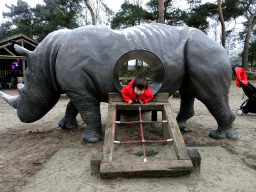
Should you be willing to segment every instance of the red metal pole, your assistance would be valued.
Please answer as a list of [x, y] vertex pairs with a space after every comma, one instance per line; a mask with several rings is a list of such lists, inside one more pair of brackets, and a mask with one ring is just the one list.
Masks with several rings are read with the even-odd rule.
[[114, 141], [114, 143], [123, 144], [141, 143], [142, 143], [144, 158], [144, 162], [146, 162], [146, 156], [145, 147], [145, 143], [160, 143], [173, 141], [173, 139], [161, 140], [157, 141], [153, 141], [145, 140], [144, 137], [142, 122], [143, 123], [151, 124], [156, 123], [164, 123], [168, 121], [166, 120], [160, 122], [152, 121], [154, 122], [150, 121], [143, 121], [142, 119], [141, 112], [141, 108], [139, 105], [139, 115], [140, 119], [139, 121], [129, 122], [123, 122], [117, 121], [114, 123], [123, 124], [131, 124], [140, 123], [141, 135], [142, 140], [140, 141], [132, 141], [124, 142], [118, 141]]

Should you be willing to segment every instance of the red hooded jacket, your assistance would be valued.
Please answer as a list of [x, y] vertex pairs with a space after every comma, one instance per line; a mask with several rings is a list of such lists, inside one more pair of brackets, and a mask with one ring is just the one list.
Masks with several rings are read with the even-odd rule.
[[[240, 89], [241, 87], [241, 86], [239, 82], [239, 80], [244, 84], [248, 84], [248, 82], [246, 72], [244, 68], [242, 68], [236, 67], [235, 70], [235, 71], [237, 75], [236, 77], [235, 75], [236, 81], [236, 87], [237, 85]], [[238, 76], [239, 79], [237, 79], [237, 76]]]
[[140, 100], [140, 99], [144, 101], [144, 103], [148, 103], [153, 97], [153, 93], [151, 89], [148, 86], [142, 95], [138, 97], [136, 95], [134, 89], [133, 83], [135, 79], [133, 79], [129, 84], [124, 87], [123, 88], [121, 91], [122, 97], [124, 98], [125, 102], [127, 102], [131, 100], [135, 101], [135, 102]]

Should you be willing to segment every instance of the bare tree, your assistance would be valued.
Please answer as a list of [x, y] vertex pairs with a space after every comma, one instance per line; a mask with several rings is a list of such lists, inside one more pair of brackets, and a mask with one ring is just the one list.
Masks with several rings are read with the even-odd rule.
[[92, 19], [92, 25], [96, 25], [95, 19], [95, 15], [93, 10], [89, 3], [88, 4], [88, 0], [84, 0], [85, 3], [87, 8], [89, 9]]
[[136, 5], [140, 6], [141, 8], [143, 1], [144, 0], [133, 0], [133, 4]]
[[242, 67], [245, 69], [249, 68], [248, 67], [248, 55], [249, 43], [251, 35], [251, 33], [256, 23], [256, 9], [255, 12], [252, 14], [251, 12], [251, 16], [248, 16], [249, 14], [247, 13], [248, 25], [248, 29], [245, 39], [244, 48], [242, 58]]
[[158, 0], [159, 8], [159, 23], [164, 23], [162, 24], [166, 23], [164, 21], [164, 0]]
[[222, 11], [221, 0], [217, 0], [218, 2], [218, 6], [219, 18], [221, 23], [222, 29], [222, 36], [221, 40], [222, 42], [222, 46], [225, 47], [225, 39], [226, 37], [225, 32], [226, 34], [225, 29], [225, 24]]

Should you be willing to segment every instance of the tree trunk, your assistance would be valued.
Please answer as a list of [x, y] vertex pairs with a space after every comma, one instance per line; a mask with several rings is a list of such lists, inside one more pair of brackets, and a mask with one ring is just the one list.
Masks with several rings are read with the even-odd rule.
[[85, 3], [91, 14], [92, 20], [92, 25], [96, 25], [95, 20], [95, 15], [93, 10], [91, 6], [89, 5], [87, 0], [85, 0]]
[[221, 23], [222, 29], [222, 46], [225, 47], [225, 36], [226, 38], [225, 31], [225, 25], [222, 11], [221, 0], [217, 0], [218, 2], [218, 6], [219, 18]]
[[166, 23], [164, 21], [164, 0], [158, 0], [159, 8], [159, 23], [164, 23], [162, 24]]
[[135, 67], [136, 71], [138, 68], [138, 60], [136, 58]]
[[242, 58], [242, 66], [246, 71], [248, 67], [248, 56], [249, 42], [251, 35], [252, 30], [256, 22], [256, 11], [250, 18], [248, 22], [248, 32], [247, 32], [245, 40], [243, 53]]

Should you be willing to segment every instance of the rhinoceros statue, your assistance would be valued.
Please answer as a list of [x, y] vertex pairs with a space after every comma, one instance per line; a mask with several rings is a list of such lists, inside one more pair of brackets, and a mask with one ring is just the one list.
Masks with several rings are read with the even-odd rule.
[[55, 31], [46, 36], [33, 52], [14, 44], [16, 52], [20, 55], [27, 57], [26, 80], [25, 86], [18, 86], [19, 95], [12, 97], [0, 91], [0, 96], [13, 107], [17, 109], [17, 115], [22, 122], [28, 123], [40, 120], [57, 102], [63, 92], [71, 99], [67, 106], [65, 116], [57, 123], [61, 128], [68, 129], [74, 128], [78, 125], [76, 117], [79, 112], [87, 127], [87, 131], [82, 135], [82, 139], [88, 142], [98, 142], [103, 136], [101, 125], [100, 102], [108, 102], [108, 92], [121, 92], [121, 86], [118, 79], [118, 74], [121, 64], [131, 59], [140, 59], [148, 63], [152, 70], [153, 76], [153, 81], [151, 85], [154, 94], [161, 92], [167, 92], [171, 95], [179, 90], [181, 98], [180, 110], [176, 118], [181, 130], [186, 128], [186, 121], [194, 115], [194, 99], [196, 98], [205, 104], [218, 123], [217, 129], [210, 131], [210, 136], [217, 139], [225, 138], [234, 139], [238, 136], [231, 126], [235, 118], [234, 113], [230, 110], [228, 98], [232, 70], [228, 55], [223, 47], [198, 29], [186, 27], [176, 27], [163, 24], [145, 24], [121, 30], [112, 30], [107, 28], [95, 26], [86, 26], [71, 30], [65, 29]]

